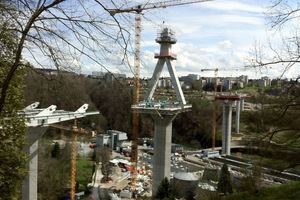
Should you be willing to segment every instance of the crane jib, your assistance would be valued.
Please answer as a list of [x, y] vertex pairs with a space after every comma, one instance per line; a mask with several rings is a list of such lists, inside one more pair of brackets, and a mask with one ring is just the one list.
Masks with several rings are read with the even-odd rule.
[[118, 8], [114, 9], [107, 9], [111, 15], [114, 15], [118, 13], [131, 12], [141, 13], [144, 10], [159, 8], [163, 8], [180, 5], [190, 4], [203, 2], [214, 1], [212, 0], [174, 0], [170, 1], [171, 0], [167, 1], [157, 2], [152, 3], [142, 4], [132, 7], [121, 9]]

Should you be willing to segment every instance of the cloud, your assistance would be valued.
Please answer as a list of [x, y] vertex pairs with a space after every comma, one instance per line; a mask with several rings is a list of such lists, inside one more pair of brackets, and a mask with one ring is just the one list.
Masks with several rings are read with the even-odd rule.
[[221, 1], [214, 1], [198, 4], [193, 4], [193, 6], [197, 7], [206, 8], [214, 10], [224, 11], [228, 12], [229, 11], [237, 11], [246, 12], [257, 13], [261, 13], [267, 4], [267, 1], [259, 0], [261, 1], [248, 1], [242, 0], [238, 1], [234, 0], [223, 0]]
[[[267, 35], [265, 26], [266, 22], [264, 11], [270, 0], [242, 0], [238, 1], [234, 0], [216, 0], [207, 2], [179, 6], [169, 7], [165, 9], [156, 9], [145, 11], [142, 23], [142, 33], [141, 52], [142, 56], [141, 67], [141, 77], [151, 77], [157, 62], [153, 55], [159, 51], [160, 47], [155, 41], [158, 31], [165, 26], [172, 28], [176, 33], [177, 43], [173, 45], [172, 50], [178, 55], [177, 59], [172, 62], [176, 69], [179, 76], [191, 74], [199, 74], [203, 76], [213, 76], [213, 72], [201, 72], [201, 68], [217, 68], [230, 69], [218, 72], [220, 76], [234, 76], [246, 74], [253, 78], [257, 78], [265, 74], [274, 77], [280, 75], [280, 70], [276, 69], [261, 72], [236, 70], [243, 68], [247, 57], [252, 48], [255, 41], [266, 41]], [[129, 67], [119, 65], [111, 68], [132, 77], [132, 73]], [[169, 76], [166, 65], [161, 76]], [[130, 56], [129, 59], [133, 66], [133, 58]]]
[[232, 48], [233, 44], [228, 40], [224, 40], [226, 41], [219, 42], [219, 47], [222, 49], [227, 49]]

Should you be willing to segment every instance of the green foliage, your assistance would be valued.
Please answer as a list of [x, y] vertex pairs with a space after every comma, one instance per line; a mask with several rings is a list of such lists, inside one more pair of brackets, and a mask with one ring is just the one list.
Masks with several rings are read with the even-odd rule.
[[233, 189], [232, 182], [229, 171], [228, 172], [228, 167], [226, 163], [222, 166], [221, 170], [220, 179], [219, 177], [217, 188], [218, 192], [221, 193], [225, 194], [225, 195], [233, 193]]
[[[299, 143], [300, 135], [299, 131], [300, 129], [300, 124], [299, 122], [300, 112], [299, 108], [300, 100], [299, 96], [290, 96], [286, 95], [280, 96], [272, 96], [262, 93], [252, 99], [253, 103], [257, 106], [254, 111], [242, 113], [242, 120], [247, 122], [246, 130], [248, 135], [252, 137], [252, 143], [257, 147], [259, 146], [260, 151], [258, 153], [262, 156], [266, 156], [271, 158], [287, 160], [290, 164], [285, 167], [291, 167], [298, 166], [300, 162], [299, 157], [294, 155], [300, 152], [300, 141]], [[272, 163], [277, 167], [277, 163]], [[293, 88], [291, 85], [290, 89]]]
[[272, 200], [294, 200], [299, 199], [300, 193], [300, 189], [299, 191], [300, 186], [300, 182], [293, 182], [291, 183], [282, 185], [274, 187], [264, 188], [257, 192], [256, 195], [251, 194], [244, 192], [234, 193], [234, 194], [223, 197], [222, 200]]
[[214, 91], [214, 83], [208, 83], [204, 85], [202, 89], [205, 91]]
[[40, 144], [39, 150], [38, 173], [38, 200], [55, 200], [59, 199], [67, 192], [70, 181], [71, 155], [71, 144], [66, 143], [65, 147], [61, 150], [61, 155], [57, 158], [51, 158], [51, 152], [53, 148], [51, 144], [48, 143]]
[[[198, 99], [190, 99], [189, 102], [192, 106], [192, 111], [182, 113], [175, 118], [173, 122], [173, 135], [172, 135], [174, 143], [179, 143], [183, 144], [188, 143], [192, 146], [194, 144], [193, 148], [197, 148], [198, 149], [202, 147], [207, 147], [211, 145], [211, 134], [212, 120], [211, 122], [212, 116], [212, 106], [210, 102], [206, 100]], [[190, 142], [193, 141], [193, 143]]]
[[61, 153], [61, 151], [60, 146], [58, 142], [55, 142], [55, 143], [51, 152], [51, 157], [54, 158], [59, 158]]
[[113, 169], [111, 165], [110, 166], [111, 153], [111, 149], [105, 146], [100, 150], [100, 157], [101, 167], [101, 171], [104, 177], [104, 178], [108, 178], [112, 175], [113, 171]]
[[89, 80], [83, 77], [75, 75], [71, 75], [63, 74], [62, 72], [55, 76], [51, 75], [41, 74], [32, 71], [27, 73], [25, 78], [26, 82], [26, 86], [25, 90], [27, 105], [37, 101], [40, 102], [40, 106], [44, 106], [46, 107], [50, 105], [56, 105], [58, 108], [66, 110], [76, 110], [77, 108], [85, 103], [88, 103], [91, 110], [96, 108], [91, 101], [87, 92], [88, 88]]
[[158, 187], [155, 196], [154, 194], [154, 199], [165, 200], [172, 200], [176, 198], [174, 198], [173, 189], [170, 183], [168, 178], [166, 176], [162, 181]]
[[27, 163], [27, 156], [24, 152], [25, 143], [26, 129], [24, 123], [20, 119], [14, 111], [8, 115], [3, 116], [2, 114], [0, 117], [0, 123], [2, 127], [0, 131], [0, 168], [0, 199], [19, 199], [21, 185], [27, 173], [26, 165]]
[[262, 171], [260, 167], [256, 166], [254, 166], [249, 174], [243, 178], [242, 179], [239, 187], [237, 188], [241, 191], [247, 192], [247, 193], [251, 195], [255, 195], [259, 192], [262, 187]]
[[88, 189], [86, 188], [87, 184], [92, 182], [93, 169], [95, 166], [93, 161], [89, 158], [79, 158], [81, 159], [77, 159], [77, 165], [76, 163], [77, 170], [76, 181], [79, 185], [80, 186], [79, 189], [84, 190]]
[[[12, 200], [20, 198], [20, 190], [22, 182], [27, 172], [26, 167], [27, 161], [27, 157], [24, 151], [26, 136], [26, 127], [24, 121], [18, 116], [18, 110], [23, 109], [24, 97], [23, 89], [24, 83], [22, 77], [24, 72], [22, 69], [18, 69], [13, 77], [6, 94], [6, 101], [4, 105], [3, 110], [0, 114], [0, 167], [0, 199], [7, 199]], [[1, 45], [0, 54], [0, 91], [3, 87], [3, 83], [7, 76], [7, 75], [11, 68], [16, 47], [16, 37], [13, 32], [6, 30], [11, 24], [7, 21], [0, 21], [0, 47]], [[2, 8], [0, 5], [0, 11]]]
[[94, 149], [91, 159], [94, 161], [96, 160], [97, 154], [96, 150]]
[[[26, 98], [27, 104], [38, 101], [45, 107], [52, 104], [57, 105], [59, 109], [69, 110], [73, 110], [83, 103], [90, 103], [90, 110], [99, 109], [101, 116], [93, 116], [83, 119], [84, 128], [89, 127], [92, 120], [95, 124], [95, 127], [98, 133], [102, 133], [108, 129], [120, 130], [129, 133], [128, 136], [131, 140], [132, 124], [132, 112], [131, 108], [132, 100], [132, 87], [128, 87], [124, 82], [107, 82], [76, 75], [60, 76], [41, 74], [31, 72], [26, 75]], [[182, 144], [189, 143], [192, 148], [211, 147], [212, 106], [210, 101], [199, 99], [201, 98], [192, 98], [186, 100], [193, 106], [191, 112], [182, 113], [176, 117], [173, 123], [173, 131], [172, 138], [173, 142]], [[139, 130], [139, 137], [153, 137], [154, 127], [154, 122], [150, 115], [140, 115]], [[53, 135], [48, 131], [49, 135]]]
[[[91, 86], [89, 91], [90, 97], [96, 106], [101, 112], [105, 117], [106, 121], [106, 125], [107, 129], [120, 130], [129, 133], [132, 131], [132, 113], [131, 106], [133, 102], [132, 97], [132, 87], [126, 87], [118, 82], [104, 83], [98, 82], [94, 82]], [[142, 126], [141, 131], [143, 132]], [[131, 137], [129, 134], [129, 138]]]

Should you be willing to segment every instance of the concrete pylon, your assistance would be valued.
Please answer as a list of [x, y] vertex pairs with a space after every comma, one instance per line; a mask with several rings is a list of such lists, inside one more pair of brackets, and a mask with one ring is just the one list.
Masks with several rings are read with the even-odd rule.
[[172, 123], [173, 119], [178, 115], [176, 114], [172, 115], [167, 115], [163, 116], [155, 115], [151, 115], [155, 122], [154, 139], [154, 146], [153, 169], [153, 186], [152, 193], [155, 194], [157, 190], [157, 189], [161, 182], [165, 177], [169, 178], [170, 176], [171, 158], [171, 150], [172, 128]]
[[236, 109], [235, 124], [235, 131], [238, 135], [239, 134], [240, 124], [240, 120], [241, 104], [241, 100], [237, 100], [236, 103]]
[[[153, 74], [147, 91], [144, 97], [144, 101], [139, 103], [138, 105], [133, 105], [132, 108], [135, 112], [149, 114], [151, 115], [155, 122], [154, 139], [154, 147], [153, 170], [153, 179], [152, 194], [155, 195], [158, 186], [165, 177], [170, 178], [171, 156], [172, 121], [179, 113], [189, 111], [192, 105], [187, 105], [175, 68], [172, 64], [171, 60], [176, 60], [177, 58], [176, 54], [172, 53], [171, 48], [177, 41], [174, 36], [174, 32], [168, 28], [164, 28], [158, 35], [156, 42], [160, 44], [160, 53], [155, 54], [154, 58], [159, 58]], [[165, 64], [166, 64], [169, 72], [176, 95], [176, 101], [172, 102], [167, 100], [162, 101], [155, 101], [153, 97], [159, 78]]]
[[240, 111], [244, 111], [244, 98], [241, 98], [240, 101]]
[[231, 147], [231, 132], [232, 114], [232, 107], [233, 101], [231, 101], [225, 100], [223, 103], [223, 113], [222, 130], [222, 154], [229, 155], [230, 155]]
[[27, 149], [24, 151], [27, 151], [29, 157], [28, 168], [28, 174], [25, 178], [22, 185], [22, 200], [33, 200], [37, 199], [37, 194], [38, 174], [38, 143], [39, 139], [43, 136], [48, 127], [43, 126], [41, 127], [28, 127], [28, 140], [27, 138], [28, 144]]

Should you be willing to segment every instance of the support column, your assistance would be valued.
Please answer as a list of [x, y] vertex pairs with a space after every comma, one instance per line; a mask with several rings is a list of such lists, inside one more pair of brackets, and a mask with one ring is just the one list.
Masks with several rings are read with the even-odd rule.
[[244, 111], [244, 99], [242, 97], [240, 100], [240, 111]]
[[171, 151], [172, 129], [172, 123], [173, 119], [177, 116], [177, 114], [171, 115], [166, 115], [162, 116], [157, 114], [158, 115], [154, 114], [151, 115], [155, 122], [154, 143], [154, 147], [153, 170], [153, 180], [152, 193], [154, 196], [157, 190], [157, 189], [161, 182], [165, 177], [170, 178], [171, 156]]
[[22, 200], [37, 200], [37, 196], [38, 168], [38, 141], [42, 136], [45, 132], [48, 127], [29, 127], [28, 130], [28, 146], [26, 150], [28, 153], [28, 160], [29, 158], [28, 167], [28, 174], [25, 178], [22, 185]]
[[230, 155], [231, 141], [231, 132], [232, 114], [232, 102], [230, 101], [225, 100], [223, 104], [223, 113], [222, 130], [222, 154], [229, 155]]
[[240, 124], [240, 114], [241, 104], [241, 100], [237, 100], [236, 103], [236, 110], [235, 125], [235, 131], [238, 135], [239, 134]]

